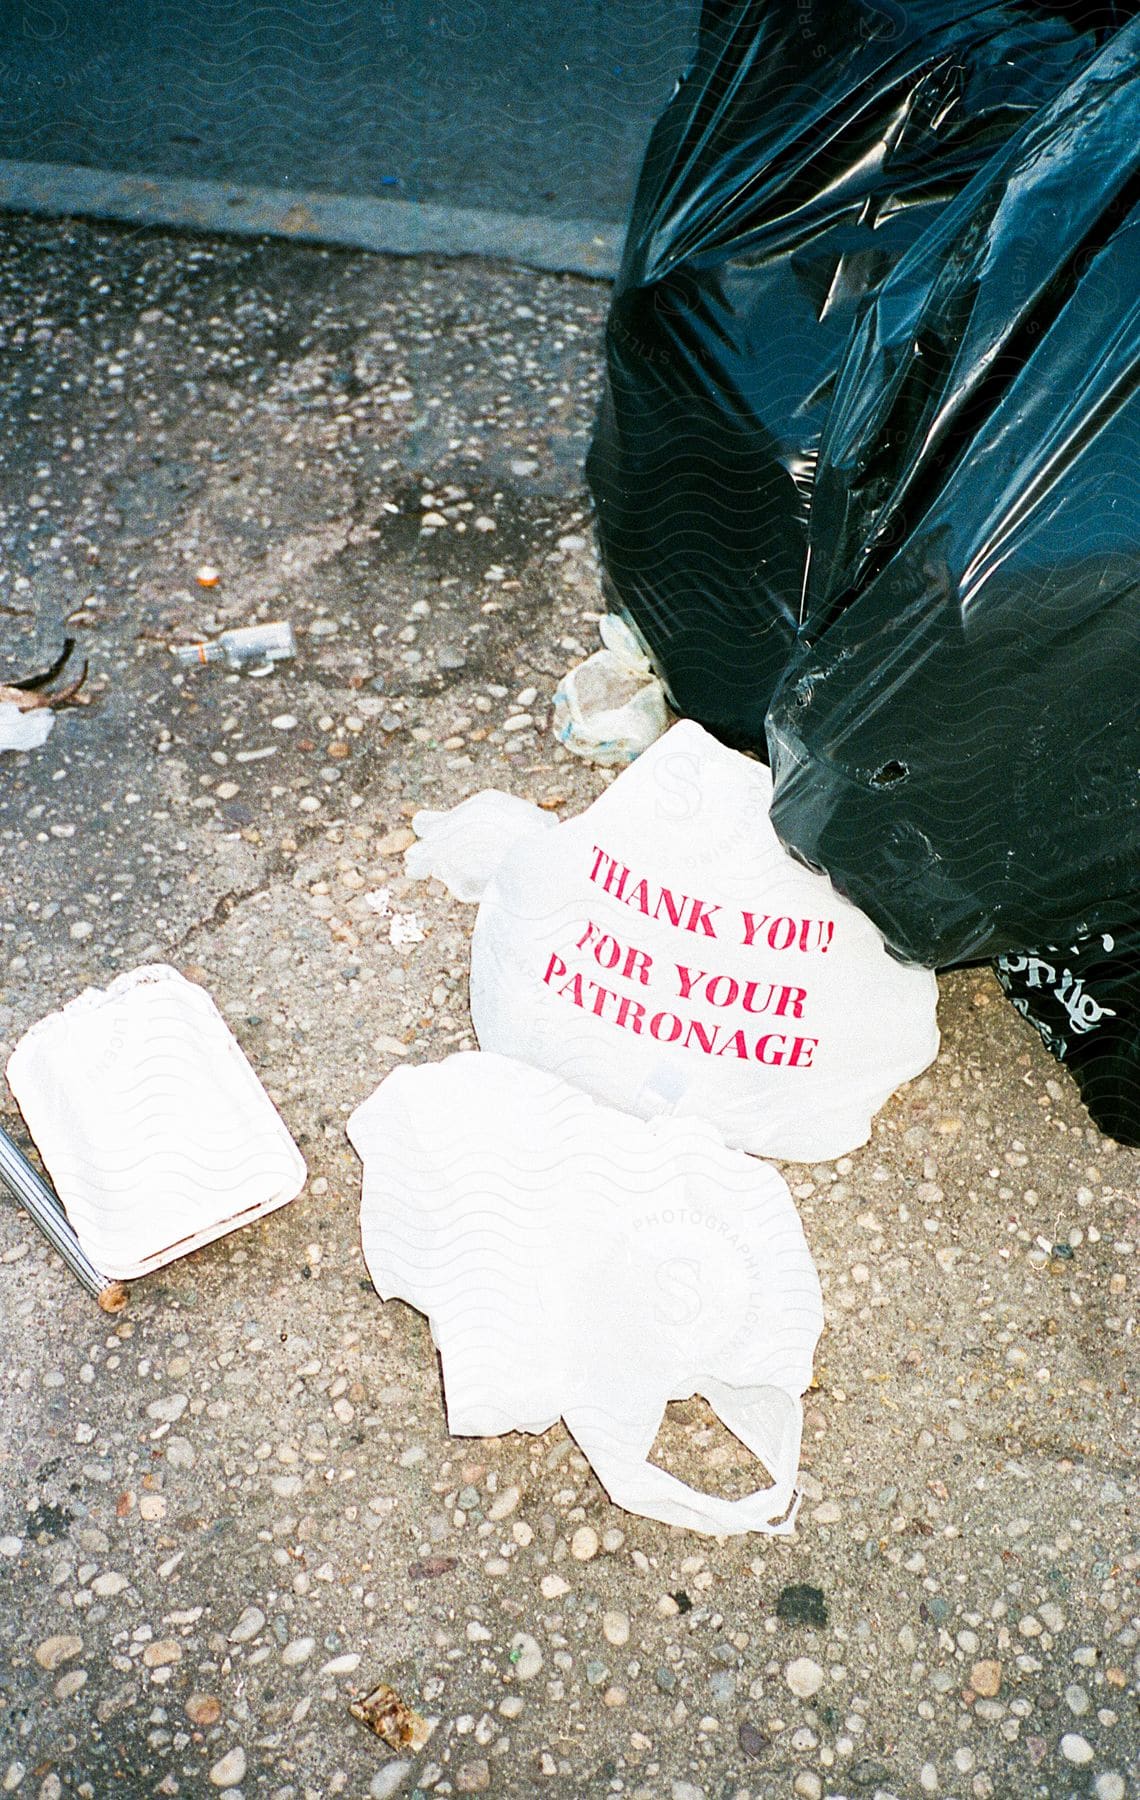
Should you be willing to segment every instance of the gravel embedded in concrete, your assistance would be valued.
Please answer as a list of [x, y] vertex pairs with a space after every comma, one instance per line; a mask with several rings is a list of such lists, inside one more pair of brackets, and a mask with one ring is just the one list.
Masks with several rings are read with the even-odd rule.
[[[802, 1511], [791, 1539], [701, 1540], [616, 1511], [563, 1426], [534, 1439], [451, 1440], [426, 1321], [375, 1296], [359, 1255], [357, 1164], [343, 1137], [344, 1116], [391, 1068], [473, 1045], [465, 985], [473, 910], [403, 873], [411, 814], [495, 784], [570, 814], [607, 784], [551, 740], [549, 702], [562, 671], [594, 648], [601, 594], [580, 470], [597, 396], [604, 287], [523, 272], [8, 219], [1, 277], [0, 679], [33, 667], [68, 625], [90, 662], [91, 707], [61, 714], [43, 750], [4, 757], [0, 804], [0, 1034], [5, 1044], [85, 985], [146, 960], [169, 959], [209, 987], [305, 1152], [311, 1183], [293, 1206], [134, 1285], [120, 1320], [94, 1310], [13, 1204], [0, 1203], [0, 1332], [9, 1459], [0, 1514], [0, 1597], [8, 1651], [0, 1790], [17, 1794], [316, 1794], [618, 1792], [643, 1800], [868, 1793], [1038, 1800], [1076, 1785], [1096, 1800], [1129, 1800], [1140, 1636], [1133, 1493], [1138, 1159], [1092, 1131], [1069, 1082], [980, 969], [942, 978], [940, 1060], [885, 1106], [867, 1145], [832, 1164], [786, 1168], [824, 1284], [827, 1325], [805, 1409]], [[653, 1458], [691, 1485], [740, 1494], [764, 1483], [753, 1462], [695, 1397], [670, 1407]], [[293, 620], [299, 655], [263, 675], [176, 668], [166, 648], [257, 617]], [[384, 1680], [432, 1725], [422, 1753], [390, 1752], [347, 1709]]]

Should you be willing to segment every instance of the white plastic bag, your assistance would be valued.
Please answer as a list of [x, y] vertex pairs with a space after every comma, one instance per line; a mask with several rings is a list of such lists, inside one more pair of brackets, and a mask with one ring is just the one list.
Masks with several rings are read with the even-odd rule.
[[[438, 1064], [394, 1071], [350, 1118], [347, 1131], [364, 1164], [361, 1225], [365, 1261], [381, 1296], [403, 1298], [428, 1314], [441, 1357], [449, 1428], [456, 1435], [489, 1436], [515, 1429], [542, 1433], [561, 1415], [615, 1504], [670, 1524], [714, 1534], [791, 1531], [801, 1433], [801, 1403], [823, 1319], [818, 1279], [791, 1196], [776, 1170], [725, 1148], [712, 1128], [697, 1119], [641, 1122], [596, 1103], [558, 1079], [494, 1055], [465, 1053]], [[699, 1492], [647, 1460], [667, 1402], [700, 1393], [771, 1475], [772, 1485], [734, 1501]]]
[[105, 990], [88, 989], [31, 1028], [20, 1040], [6, 1065], [8, 1082], [83, 1248], [96, 1267], [118, 1280], [142, 1275], [290, 1201], [307, 1179], [304, 1160], [209, 994], [167, 965], [150, 965], [122, 975]]
[[576, 754], [601, 766], [623, 766], [638, 756], [668, 728], [668, 713], [662, 685], [652, 671], [651, 664], [630, 628], [616, 614], [604, 614], [598, 627], [605, 647], [565, 674], [553, 698], [553, 729], [559, 741]]
[[528, 800], [492, 789], [480, 791], [449, 811], [420, 810], [412, 817], [412, 827], [419, 840], [404, 853], [405, 872], [414, 879], [439, 878], [456, 898], [467, 902], [479, 900], [507, 850], [521, 839], [536, 835], [557, 825], [557, 819]]
[[892, 960], [873, 924], [822, 877], [797, 863], [780, 846], [768, 818], [772, 782], [767, 767], [725, 747], [690, 721], [677, 724], [625, 770], [586, 812], [536, 841], [521, 841], [508, 850], [483, 896], [472, 943], [471, 1010], [480, 1046], [562, 1075], [598, 1099], [645, 1118], [662, 1111], [712, 1120], [728, 1144], [761, 1154], [804, 1162], [839, 1156], [867, 1139], [872, 1115], [897, 1086], [926, 1068], [938, 1049], [935, 976]]

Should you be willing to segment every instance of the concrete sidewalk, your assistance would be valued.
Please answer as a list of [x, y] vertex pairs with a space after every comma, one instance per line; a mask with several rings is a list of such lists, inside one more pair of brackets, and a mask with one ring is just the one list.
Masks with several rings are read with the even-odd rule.
[[[372, 1291], [358, 1246], [359, 1168], [343, 1134], [345, 1115], [392, 1068], [472, 1044], [465, 980], [473, 910], [402, 874], [410, 813], [498, 785], [571, 814], [602, 790], [603, 776], [568, 759], [549, 733], [549, 700], [562, 670], [594, 646], [601, 602], [581, 467], [597, 395], [606, 286], [555, 274], [24, 219], [6, 221], [0, 294], [0, 681], [49, 658], [66, 628], [90, 661], [90, 706], [61, 714], [43, 750], [0, 757], [0, 1035], [8, 1042], [80, 989], [147, 960], [169, 960], [211, 990], [308, 1159], [309, 1188], [286, 1210], [134, 1285], [121, 1323], [99, 1315], [13, 1204], [0, 1197], [0, 1617], [0, 1789], [26, 1800], [221, 1793], [234, 1800], [477, 1793], [670, 1800], [882, 1799], [1123, 1800], [1136, 1791], [1140, 1649], [1136, 1480], [1137, 1159], [1091, 1130], [1070, 1083], [982, 971], [943, 980], [939, 1062], [882, 1110], [869, 1145], [832, 1165], [786, 1168], [823, 1281], [828, 1320], [806, 1409], [803, 1506], [793, 1539], [702, 1540], [616, 1511], [560, 1425], [541, 1438], [450, 1440], [426, 1321]], [[755, 1465], [696, 1400], [672, 1407], [655, 1455], [688, 1482], [737, 1494], [756, 1482]], [[174, 667], [168, 641], [279, 616], [294, 621], [299, 656], [264, 679]], [[348, 1715], [348, 1700], [383, 1679], [437, 1723], [421, 1755], [395, 1757]], [[397, 948], [363, 896], [381, 884], [423, 924], [424, 942]], [[22, 1131], [5, 1091], [0, 1119]]]

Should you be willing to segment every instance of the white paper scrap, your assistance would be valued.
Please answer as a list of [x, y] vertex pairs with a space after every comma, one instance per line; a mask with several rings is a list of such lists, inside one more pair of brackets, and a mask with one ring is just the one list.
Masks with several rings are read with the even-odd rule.
[[22, 709], [13, 702], [5, 702], [0, 705], [0, 752], [7, 750], [27, 750], [41, 747], [52, 731], [54, 724], [54, 715], [48, 707]]

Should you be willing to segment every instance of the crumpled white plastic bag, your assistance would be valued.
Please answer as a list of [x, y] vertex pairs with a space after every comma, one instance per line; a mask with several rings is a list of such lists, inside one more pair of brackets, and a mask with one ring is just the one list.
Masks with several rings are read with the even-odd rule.
[[553, 698], [553, 728], [558, 740], [578, 756], [602, 766], [623, 766], [638, 756], [665, 731], [670, 720], [662, 684], [655, 675], [649, 659], [630, 627], [617, 614], [604, 614], [598, 626], [605, 647], [565, 674]]
[[104, 990], [92, 987], [37, 1023], [20, 1040], [7, 1063], [8, 1082], [85, 1253], [107, 1276], [125, 1280], [146, 1273], [290, 1201], [307, 1179], [304, 1159], [209, 994], [166, 964], [143, 966], [117, 978]]
[[11, 701], [0, 703], [0, 752], [7, 750], [28, 750], [42, 746], [53, 729], [55, 716], [47, 706], [23, 709]]
[[449, 811], [420, 810], [412, 818], [412, 828], [419, 840], [404, 853], [405, 872], [414, 879], [439, 878], [460, 901], [478, 901], [506, 851], [519, 841], [554, 827], [559, 821], [531, 802], [495, 789], [482, 790]]
[[[788, 1189], [776, 1170], [726, 1148], [711, 1127], [698, 1119], [640, 1121], [597, 1103], [559, 1079], [496, 1055], [459, 1053], [438, 1064], [395, 1070], [351, 1116], [347, 1131], [364, 1165], [361, 1225], [365, 1261], [382, 1298], [402, 1297], [428, 1315], [441, 1357], [449, 1428], [455, 1435], [490, 1436], [516, 1429], [538, 1434], [562, 1417], [615, 1504], [664, 1522], [711, 1534], [791, 1531], [802, 1424], [801, 1402], [824, 1317], [817, 1275]], [[769, 1472], [772, 1484], [735, 1501], [700, 1492], [647, 1460], [667, 1403], [699, 1393]]]
[[832, 1159], [867, 1141], [872, 1116], [898, 1086], [920, 1073], [938, 1053], [934, 973], [895, 962], [871, 920], [783, 850], [770, 823], [771, 775], [766, 766], [725, 747], [692, 722], [681, 722], [656, 742], [582, 814], [536, 839], [519, 839], [497, 852], [494, 832], [463, 846], [477, 855], [477, 880], [450, 870], [452, 890], [482, 893], [471, 953], [471, 1012], [481, 1047], [559, 1073], [598, 1099], [646, 1118], [664, 1112], [711, 1119], [728, 1145], [801, 1163]]

